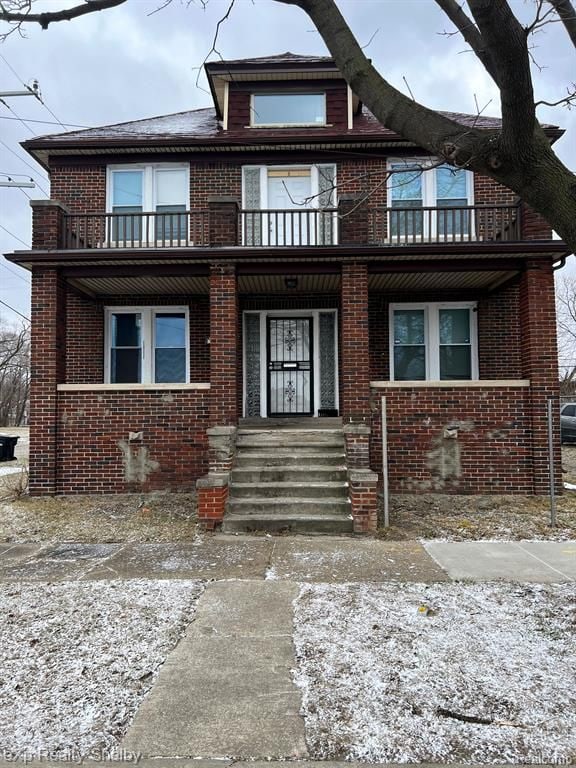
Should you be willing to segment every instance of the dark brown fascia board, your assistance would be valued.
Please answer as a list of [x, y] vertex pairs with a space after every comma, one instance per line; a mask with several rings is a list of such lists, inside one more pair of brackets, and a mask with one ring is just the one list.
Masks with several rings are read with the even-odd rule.
[[302, 62], [279, 61], [267, 62], [255, 62], [248, 64], [240, 62], [229, 62], [223, 61], [207, 62], [204, 66], [207, 76], [214, 74], [228, 74], [233, 72], [242, 73], [257, 73], [261, 71], [291, 71], [304, 72], [308, 70], [315, 70], [338, 71], [338, 67], [333, 60], [326, 59], [326, 60]]
[[100, 265], [106, 267], [122, 266], [122, 262], [137, 262], [162, 265], [168, 259], [184, 264], [210, 262], [214, 260], [225, 260], [252, 263], [281, 260], [292, 264], [304, 260], [328, 261], [335, 260], [339, 262], [362, 259], [372, 262], [388, 263], [386, 256], [403, 256], [405, 262], [412, 261], [421, 256], [436, 256], [441, 259], [451, 252], [455, 255], [449, 263], [467, 262], [473, 254], [497, 260], [513, 254], [523, 258], [538, 254], [555, 260], [569, 252], [563, 241], [545, 241], [501, 242], [493, 244], [489, 242], [450, 245], [438, 244], [407, 246], [333, 246], [296, 249], [289, 247], [263, 248], [256, 251], [247, 247], [237, 246], [217, 248], [198, 248], [193, 251], [189, 248], [171, 249], [169, 253], [159, 253], [156, 249], [128, 250], [120, 254], [118, 249], [47, 251], [16, 251], [5, 255], [6, 260], [27, 268], [33, 265], [49, 264], [64, 267], [71, 262], [95, 265], [99, 262], [113, 260], [121, 263]]

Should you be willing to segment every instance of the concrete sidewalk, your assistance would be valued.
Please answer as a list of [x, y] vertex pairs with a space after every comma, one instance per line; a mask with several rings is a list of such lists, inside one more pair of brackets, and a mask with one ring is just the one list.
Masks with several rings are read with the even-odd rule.
[[555, 542], [533, 541], [400, 542], [336, 537], [287, 537], [217, 535], [200, 537], [192, 543], [132, 544], [0, 544], [0, 581], [59, 581], [145, 578], [218, 580], [227, 579], [305, 582], [435, 582], [453, 580], [530, 582], [537, 583], [571, 582], [576, 580], [576, 541]]

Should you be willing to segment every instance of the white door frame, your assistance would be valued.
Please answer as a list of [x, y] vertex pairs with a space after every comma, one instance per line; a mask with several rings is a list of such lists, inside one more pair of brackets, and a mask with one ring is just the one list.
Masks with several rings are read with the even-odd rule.
[[267, 354], [267, 317], [312, 317], [312, 327], [313, 353], [313, 394], [314, 410], [313, 417], [317, 417], [320, 404], [320, 340], [319, 317], [320, 313], [330, 313], [335, 315], [335, 337], [334, 341], [335, 371], [335, 393], [336, 407], [339, 408], [339, 370], [338, 347], [338, 310], [331, 308], [321, 309], [275, 310], [247, 310], [243, 312], [242, 323], [242, 349], [243, 371], [242, 409], [243, 417], [246, 416], [246, 349], [245, 318], [247, 314], [259, 315], [260, 319], [260, 416], [268, 419]]

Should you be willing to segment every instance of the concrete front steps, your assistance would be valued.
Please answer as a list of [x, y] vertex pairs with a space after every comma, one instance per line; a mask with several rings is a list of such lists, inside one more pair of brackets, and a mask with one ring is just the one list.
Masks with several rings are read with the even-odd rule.
[[261, 426], [240, 426], [237, 436], [235, 469], [232, 469], [227, 508], [223, 524], [224, 532], [245, 532], [261, 530], [271, 532], [289, 531], [299, 533], [351, 533], [353, 529], [347, 479], [343, 432], [340, 424], [311, 428], [309, 419], [300, 421], [292, 419], [286, 426], [275, 422], [271, 427], [264, 420]]

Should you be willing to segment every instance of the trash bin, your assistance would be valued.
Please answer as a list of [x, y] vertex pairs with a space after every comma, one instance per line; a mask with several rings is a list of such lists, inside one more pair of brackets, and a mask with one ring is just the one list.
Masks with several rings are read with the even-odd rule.
[[11, 461], [15, 459], [14, 452], [18, 437], [15, 437], [0, 435], [0, 462], [5, 461]]

